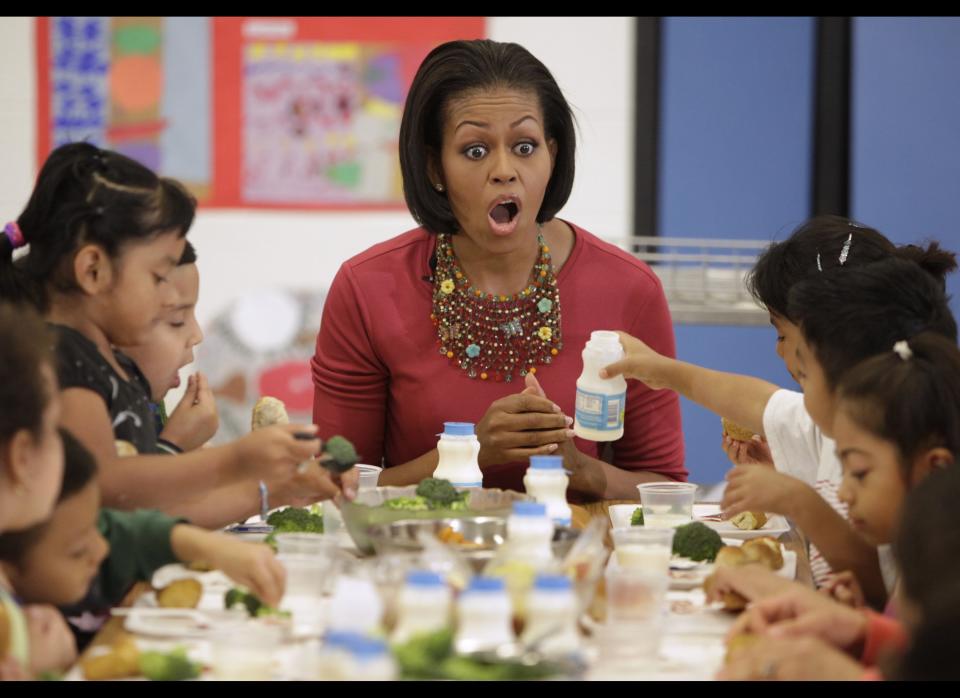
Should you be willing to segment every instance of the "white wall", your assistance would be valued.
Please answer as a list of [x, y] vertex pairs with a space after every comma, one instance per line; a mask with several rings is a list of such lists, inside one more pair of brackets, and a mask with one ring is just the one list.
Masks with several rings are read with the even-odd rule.
[[[489, 20], [489, 34], [493, 39], [521, 43], [550, 68], [573, 107], [581, 130], [577, 178], [572, 197], [562, 214], [604, 237], [619, 238], [629, 233], [632, 144], [632, 86], [633, 22], [628, 18], [493, 18]], [[309, 288], [328, 284], [340, 263], [350, 256], [415, 224], [406, 213], [297, 213], [232, 210], [201, 210], [191, 236], [201, 258], [203, 287], [200, 309], [201, 321], [215, 313], [251, 283]], [[35, 110], [36, 96], [33, 18], [0, 18], [0, 174], [0, 218], [15, 218], [29, 194], [35, 174]]]
[[[572, 106], [580, 128], [576, 183], [570, 201], [561, 214], [604, 238], [619, 239], [632, 232], [629, 199], [632, 179], [633, 127], [633, 20], [629, 18], [541, 18], [489, 17], [489, 38], [523, 44], [551, 70]], [[407, 213], [304, 213], [201, 209], [190, 235], [200, 258], [202, 285], [198, 315], [203, 324], [240, 293], [261, 286], [311, 289], [328, 286], [341, 262], [377, 242], [393, 236], [415, 225]], [[36, 97], [34, 19], [0, 17], [0, 217], [5, 221], [16, 218], [29, 195], [35, 175]]]

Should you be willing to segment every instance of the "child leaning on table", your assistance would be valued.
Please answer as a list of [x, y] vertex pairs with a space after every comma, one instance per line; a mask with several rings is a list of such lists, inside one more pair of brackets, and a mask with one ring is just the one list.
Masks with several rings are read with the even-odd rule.
[[239, 584], [249, 588], [271, 606], [279, 603], [285, 589], [285, 571], [268, 545], [247, 542], [223, 533], [211, 532], [155, 511], [141, 510], [130, 512], [101, 509], [96, 464], [91, 454], [67, 430], [61, 430], [65, 457], [64, 477], [59, 499], [51, 520], [24, 531], [0, 535], [0, 566], [21, 599], [29, 603], [49, 603], [61, 607], [81, 641], [88, 641], [109, 614], [110, 608], [121, 601], [135, 581], [149, 581], [156, 569], [174, 562], [203, 562], [222, 571]]

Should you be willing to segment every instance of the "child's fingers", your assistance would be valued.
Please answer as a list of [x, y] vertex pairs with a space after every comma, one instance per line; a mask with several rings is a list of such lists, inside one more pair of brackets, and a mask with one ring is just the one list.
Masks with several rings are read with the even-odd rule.
[[[627, 370], [628, 363], [626, 359], [622, 359], [600, 369], [600, 378], [612, 378], [624, 374]], [[631, 376], [624, 375], [625, 378]]]
[[202, 373], [196, 373], [197, 391], [197, 399], [202, 402], [207, 402], [213, 400], [213, 393], [209, 386], [208, 378]]
[[353, 500], [357, 496], [359, 481], [359, 477], [360, 473], [358, 468], [352, 468], [352, 469], [338, 476], [338, 478], [344, 497], [348, 500]]
[[[249, 577], [248, 584], [253, 590], [267, 605], [278, 606], [283, 596], [284, 589], [285, 571], [283, 567], [270, 550], [257, 549], [254, 554], [246, 563], [246, 570]], [[274, 569], [276, 566], [279, 570]]]

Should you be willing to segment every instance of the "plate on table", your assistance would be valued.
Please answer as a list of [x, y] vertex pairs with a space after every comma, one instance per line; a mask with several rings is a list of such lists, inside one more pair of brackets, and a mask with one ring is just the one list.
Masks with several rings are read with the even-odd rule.
[[635, 503], [617, 504], [608, 506], [608, 514], [613, 528], [622, 528], [631, 526], [631, 521], [634, 511], [642, 506], [639, 501]]
[[[776, 571], [777, 575], [790, 579], [795, 579], [796, 575], [798, 558], [796, 552], [788, 549], [780, 542], [780, 550], [783, 561], [783, 565], [780, 569]], [[723, 543], [729, 546], [740, 547], [745, 541], [741, 539], [734, 539], [723, 537]]]
[[125, 629], [131, 633], [153, 637], [182, 638], [206, 638], [216, 631], [235, 626], [239, 630], [247, 621], [246, 614], [242, 611], [182, 609], [167, 609], [143, 607], [125, 608], [126, 616], [124, 623]]
[[695, 504], [693, 510], [694, 519], [708, 525], [719, 533], [721, 537], [734, 539], [745, 540], [765, 536], [776, 538], [790, 531], [790, 525], [782, 515], [770, 515], [763, 527], [753, 530], [744, 530], [735, 526], [728, 520], [720, 520], [720, 508], [718, 504]]

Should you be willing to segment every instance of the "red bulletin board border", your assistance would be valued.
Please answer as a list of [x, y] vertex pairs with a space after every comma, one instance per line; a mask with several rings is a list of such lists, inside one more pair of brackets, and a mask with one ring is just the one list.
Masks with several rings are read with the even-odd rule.
[[[295, 33], [284, 37], [282, 41], [310, 41], [408, 42], [412, 45], [436, 44], [455, 39], [472, 39], [485, 37], [486, 22], [484, 17], [214, 17], [211, 22], [212, 78], [213, 91], [211, 137], [213, 151], [211, 194], [199, 202], [205, 208], [239, 208], [281, 210], [406, 210], [402, 204], [331, 203], [306, 204], [301, 202], [288, 204], [245, 202], [241, 198], [242, 138], [242, 85], [243, 49], [247, 40], [243, 33], [247, 21], [294, 21]], [[50, 17], [38, 17], [36, 22], [37, 116], [37, 170], [51, 149]], [[403, 66], [409, 83], [417, 67], [408, 60]]]

